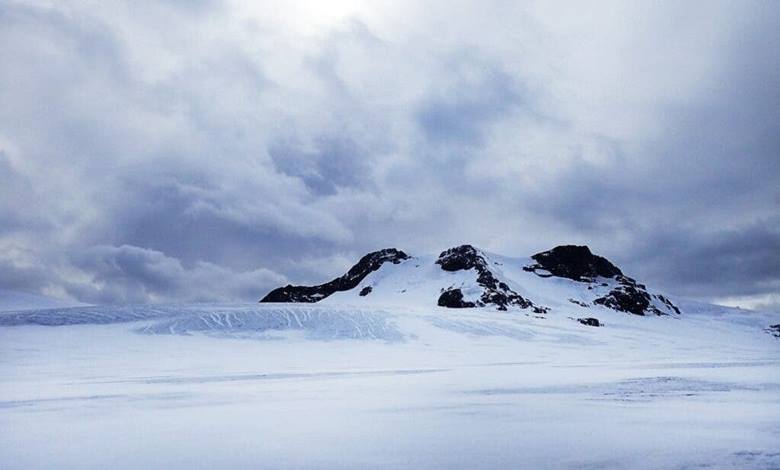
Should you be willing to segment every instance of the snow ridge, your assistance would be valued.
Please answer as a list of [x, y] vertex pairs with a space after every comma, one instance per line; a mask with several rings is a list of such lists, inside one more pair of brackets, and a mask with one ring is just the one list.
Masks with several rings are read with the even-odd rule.
[[394, 247], [366, 255], [343, 276], [318, 286], [287, 286], [275, 289], [263, 298], [260, 302], [311, 303], [334, 299], [368, 305], [385, 306], [390, 304], [417, 307], [437, 306], [448, 308], [494, 308], [501, 311], [530, 309], [537, 314], [546, 314], [566, 300], [583, 308], [594, 309], [604, 308], [637, 315], [676, 315], [682, 312], [668, 297], [648, 292], [646, 286], [627, 276], [606, 258], [593, 254], [587, 246], [564, 245], [534, 255], [528, 260], [511, 258], [490, 254], [471, 245], [461, 245], [441, 252], [438, 257], [428, 256], [412, 257]]
[[350, 339], [375, 339], [387, 341], [400, 341], [403, 337], [392, 320], [392, 315], [377, 309], [318, 307], [307, 305], [288, 305], [281, 307], [273, 305], [150, 305], [99, 307], [86, 307], [12, 312], [0, 314], [0, 326], [21, 326], [26, 325], [55, 326], [144, 322], [136, 331], [148, 334], [167, 334], [188, 335], [196, 332], [217, 335], [248, 336], [284, 332], [302, 332], [306, 338], [321, 340]]

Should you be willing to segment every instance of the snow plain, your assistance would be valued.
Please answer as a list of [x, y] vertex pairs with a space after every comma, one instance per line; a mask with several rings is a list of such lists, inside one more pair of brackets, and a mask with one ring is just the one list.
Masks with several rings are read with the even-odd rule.
[[[352, 307], [347, 297], [321, 305], [198, 305], [107, 308], [91, 307], [0, 313], [0, 468], [563, 468], [780, 468], [780, 341], [762, 330], [765, 325], [779, 323], [777, 316], [683, 302], [681, 316], [640, 317], [596, 307], [561, 306], [542, 316], [519, 310], [366, 307], [355, 295]], [[599, 317], [606, 327], [587, 327], [572, 319], [586, 314]]]

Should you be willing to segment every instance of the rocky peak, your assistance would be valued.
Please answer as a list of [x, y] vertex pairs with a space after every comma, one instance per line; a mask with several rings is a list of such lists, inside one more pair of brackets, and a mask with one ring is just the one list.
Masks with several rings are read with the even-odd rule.
[[408, 254], [394, 248], [389, 248], [370, 253], [361, 258], [347, 273], [327, 283], [316, 286], [297, 286], [289, 285], [275, 289], [265, 296], [260, 302], [299, 302], [310, 303], [320, 301], [336, 292], [349, 290], [357, 287], [364, 278], [372, 272], [377, 270], [386, 262], [397, 264], [409, 258]]
[[[543, 314], [547, 309], [522, 296], [510, 286], [523, 286], [523, 276], [510, 279], [504, 272], [515, 274], [516, 265], [511, 269], [503, 268], [483, 252], [471, 245], [461, 245], [442, 251], [435, 260], [435, 266], [446, 272], [471, 271], [476, 274], [476, 282], [469, 276], [431, 274], [418, 263], [412, 263], [405, 267], [389, 273], [390, 283], [394, 292], [390, 294], [382, 282], [387, 280], [388, 276], [381, 276], [370, 282], [364, 281], [370, 273], [380, 270], [385, 263], [399, 264], [411, 258], [407, 254], [392, 247], [366, 254], [345, 274], [324, 284], [313, 286], [299, 286], [289, 285], [275, 289], [266, 295], [260, 302], [318, 302], [337, 292], [354, 290], [355, 300], [365, 296], [370, 303], [374, 298], [385, 298], [389, 295], [404, 296], [408, 287], [415, 288], [415, 282], [422, 286], [435, 282], [439, 293], [429, 301], [448, 308], [466, 308], [492, 306], [500, 310], [507, 310], [511, 307], [530, 309]], [[644, 285], [623, 274], [621, 270], [605, 258], [593, 254], [587, 246], [566, 245], [533, 255], [533, 262], [521, 268], [539, 277], [558, 277], [572, 280], [570, 288], [583, 293], [570, 301], [586, 309], [595, 305], [638, 315], [680, 314], [680, 310], [665, 296], [650, 293]], [[401, 280], [393, 276], [410, 276], [410, 279]], [[421, 273], [428, 278], [418, 278]]]
[[489, 267], [485, 258], [477, 249], [470, 245], [463, 245], [443, 251], [436, 262], [443, 270], [452, 272], [457, 271], [475, 269], [478, 275], [477, 282], [484, 290], [477, 302], [464, 302], [462, 292], [458, 289], [451, 287], [443, 291], [437, 302], [439, 306], [454, 308], [464, 308], [477, 306], [481, 307], [490, 304], [494, 305], [500, 310], [506, 310], [509, 305], [525, 308], [533, 307], [536, 312], [541, 313], [545, 312], [546, 308], [537, 306], [514, 291], [504, 282], [499, 280]]
[[486, 268], [487, 264], [483, 256], [471, 245], [462, 245], [457, 247], [451, 248], [442, 252], [436, 262], [444, 271], [455, 271], [472, 269], [477, 267]]
[[410, 257], [404, 252], [394, 248], [388, 248], [367, 254], [363, 257], [343, 276], [334, 280], [339, 282], [339, 290], [348, 290], [355, 287], [370, 273], [379, 269], [384, 263], [389, 262], [397, 264]]
[[597, 277], [611, 278], [622, 275], [622, 271], [605, 258], [593, 254], [587, 246], [564, 245], [555, 247], [551, 250], [535, 254], [531, 257], [537, 263], [524, 267], [524, 269], [542, 276], [548, 276], [544, 271], [553, 276], [568, 278], [577, 281], [590, 282]]
[[638, 283], [633, 278], [623, 275], [622, 271], [608, 260], [600, 256], [593, 254], [587, 246], [564, 245], [555, 247], [551, 250], [535, 254], [531, 257], [536, 263], [523, 267], [524, 270], [542, 277], [550, 277], [554, 276], [571, 279], [578, 282], [595, 284], [597, 278], [605, 278], [614, 279], [616, 285], [607, 293], [593, 300], [594, 303], [616, 310], [638, 315], [674, 313], [680, 314], [679, 309], [663, 296], [651, 294], [647, 291], [645, 285]]

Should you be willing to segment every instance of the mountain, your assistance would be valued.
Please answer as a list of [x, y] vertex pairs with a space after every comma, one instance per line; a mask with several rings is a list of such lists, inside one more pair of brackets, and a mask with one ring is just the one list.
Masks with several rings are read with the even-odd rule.
[[274, 290], [264, 297], [260, 302], [298, 302], [311, 303], [319, 301], [337, 292], [347, 291], [355, 288], [365, 279], [367, 275], [379, 269], [384, 263], [389, 262], [397, 264], [410, 258], [404, 252], [392, 248], [376, 251], [366, 255], [344, 275], [324, 284], [316, 286], [294, 286], [290, 285]]
[[[571, 305], [594, 312], [604, 308], [637, 315], [679, 315], [681, 310], [664, 295], [649, 292], [645, 285], [626, 275], [606, 258], [593, 254], [587, 246], [564, 245], [524, 258], [511, 258], [486, 252], [468, 244], [446, 249], [437, 256], [411, 256], [400, 250], [390, 248], [367, 254], [344, 275], [324, 284], [312, 286], [289, 285], [272, 290], [259, 302], [317, 302], [379, 306], [436, 306], [450, 308], [494, 308], [500, 310], [525, 310], [541, 315], [556, 310], [571, 311]], [[597, 325], [596, 319], [583, 319], [583, 323]]]

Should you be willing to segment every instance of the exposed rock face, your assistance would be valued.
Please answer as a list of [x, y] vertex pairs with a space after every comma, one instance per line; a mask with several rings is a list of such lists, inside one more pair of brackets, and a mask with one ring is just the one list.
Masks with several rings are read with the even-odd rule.
[[451, 288], [443, 291], [437, 302], [439, 306], [450, 308], [472, 308], [476, 306], [474, 302], [464, 301], [464, 297], [461, 289]]
[[780, 338], [780, 324], [774, 324], [776, 325], [771, 325], [765, 329], [765, 331], [777, 338]]
[[660, 295], [654, 295], [647, 292], [644, 284], [639, 284], [633, 279], [629, 277], [620, 275], [615, 278], [620, 284], [604, 296], [594, 300], [594, 304], [599, 304], [615, 310], [631, 313], [637, 315], [646, 315], [650, 314], [661, 315], [666, 314], [652, 303], [653, 298], [657, 299], [678, 315], [681, 311], [666, 298]]
[[318, 286], [297, 286], [289, 285], [275, 289], [265, 296], [260, 302], [300, 302], [309, 303], [316, 302], [325, 298], [336, 292], [349, 290], [357, 287], [368, 274], [379, 269], [384, 263], [389, 262], [396, 264], [409, 258], [408, 254], [394, 248], [389, 248], [367, 254], [344, 275], [329, 282]]
[[[500, 310], [507, 310], [508, 306], [512, 305], [524, 308], [532, 307], [537, 313], [544, 313], [548, 310], [543, 307], [538, 307], [512, 290], [506, 283], [499, 281], [491, 271], [485, 258], [471, 245], [461, 245], [442, 252], [436, 262], [443, 270], [452, 272], [457, 271], [475, 269], [478, 275], [477, 282], [484, 290], [479, 300], [474, 306], [484, 306], [492, 303]], [[458, 294], [448, 294], [448, 292], [458, 291], [462, 301], [462, 294], [459, 289], [450, 289], [443, 294], [449, 296], [443, 300], [440, 296], [439, 305], [453, 301], [450, 297]]]
[[[623, 274], [621, 270], [605, 258], [593, 254], [587, 246], [565, 245], [532, 256], [533, 261], [522, 269], [541, 277], [557, 277], [569, 279], [566, 283], [581, 293], [567, 300], [583, 308], [603, 307], [638, 315], [680, 314], [680, 310], [666, 297], [649, 293], [644, 285]], [[476, 275], [476, 285], [465, 285], [472, 282], [470, 276], [448, 276], [445, 281], [456, 278], [459, 284], [437, 285], [437, 289], [441, 288], [438, 299], [431, 298], [428, 302], [451, 308], [463, 308], [492, 306], [500, 310], [507, 310], [511, 307], [530, 309], [537, 313], [546, 313], [549, 309], [535, 304], [514, 291], [498, 264], [472, 245], [462, 245], [442, 251], [434, 263], [446, 272], [473, 271]], [[355, 290], [354, 294], [363, 297], [371, 295], [388, 276], [377, 277], [377, 282], [364, 281], [369, 274], [380, 269], [386, 263], [398, 264], [410, 258], [405, 252], [391, 248], [367, 254], [345, 274], [325, 284], [314, 286], [299, 286], [289, 285], [275, 289], [266, 295], [260, 302], [317, 302], [337, 292]], [[431, 275], [425, 270], [418, 271], [409, 264], [394, 273], [411, 277], [407, 280], [390, 277], [389, 284], [397, 295], [406, 294], [406, 287], [428, 289], [430, 284], [441, 282], [441, 273]], [[388, 290], [379, 289], [379, 300], [387, 298]], [[523, 285], [521, 279], [514, 279], [519, 285]], [[418, 268], [422, 265], [418, 262], [413, 267]], [[468, 299], [464, 298], [464, 292], [468, 292]]]
[[599, 327], [604, 325], [597, 319], [592, 317], [587, 317], [585, 318], [578, 318], [577, 321], [582, 324], [588, 326]]
[[605, 296], [595, 299], [594, 303], [602, 305], [615, 310], [632, 313], [638, 315], [643, 315], [649, 310], [654, 313], [661, 314], [651, 303], [650, 295], [643, 289], [639, 288], [635, 281], [629, 278], [620, 279], [621, 285], [611, 291]]
[[657, 300], [658, 299], [664, 304], [677, 314], [680, 314], [681, 312], [678, 307], [673, 304], [670, 300], [662, 295], [658, 294], [660, 295], [656, 295]]
[[605, 258], [593, 254], [587, 246], [564, 245], [556, 247], [551, 250], [535, 254], [531, 257], [536, 263], [523, 267], [525, 271], [532, 272], [542, 277], [549, 277], [553, 276], [567, 278], [579, 282], [590, 283], [589, 290], [598, 285], [603, 287], [609, 285], [602, 282], [597, 282], [598, 278], [612, 278], [619, 284], [605, 295], [593, 300], [594, 303], [613, 309], [638, 315], [656, 314], [661, 315], [666, 314], [654, 304], [653, 299], [657, 300], [671, 311], [680, 314], [679, 309], [668, 299], [660, 295], [653, 295], [647, 292], [646, 287], [627, 276], [623, 275], [621, 270]]
[[486, 270], [487, 264], [485, 260], [473, 246], [469, 245], [462, 245], [457, 247], [451, 248], [441, 253], [436, 262], [444, 271], [455, 271], [472, 269], [478, 267], [482, 270]]
[[554, 276], [567, 278], [577, 281], [590, 282], [597, 277], [611, 278], [622, 274], [621, 270], [603, 257], [592, 254], [587, 246], [564, 245], [555, 247], [551, 250], [539, 253], [532, 256], [536, 263], [523, 268], [524, 270], [536, 273], [544, 277], [550, 276], [542, 271], [546, 271]]

